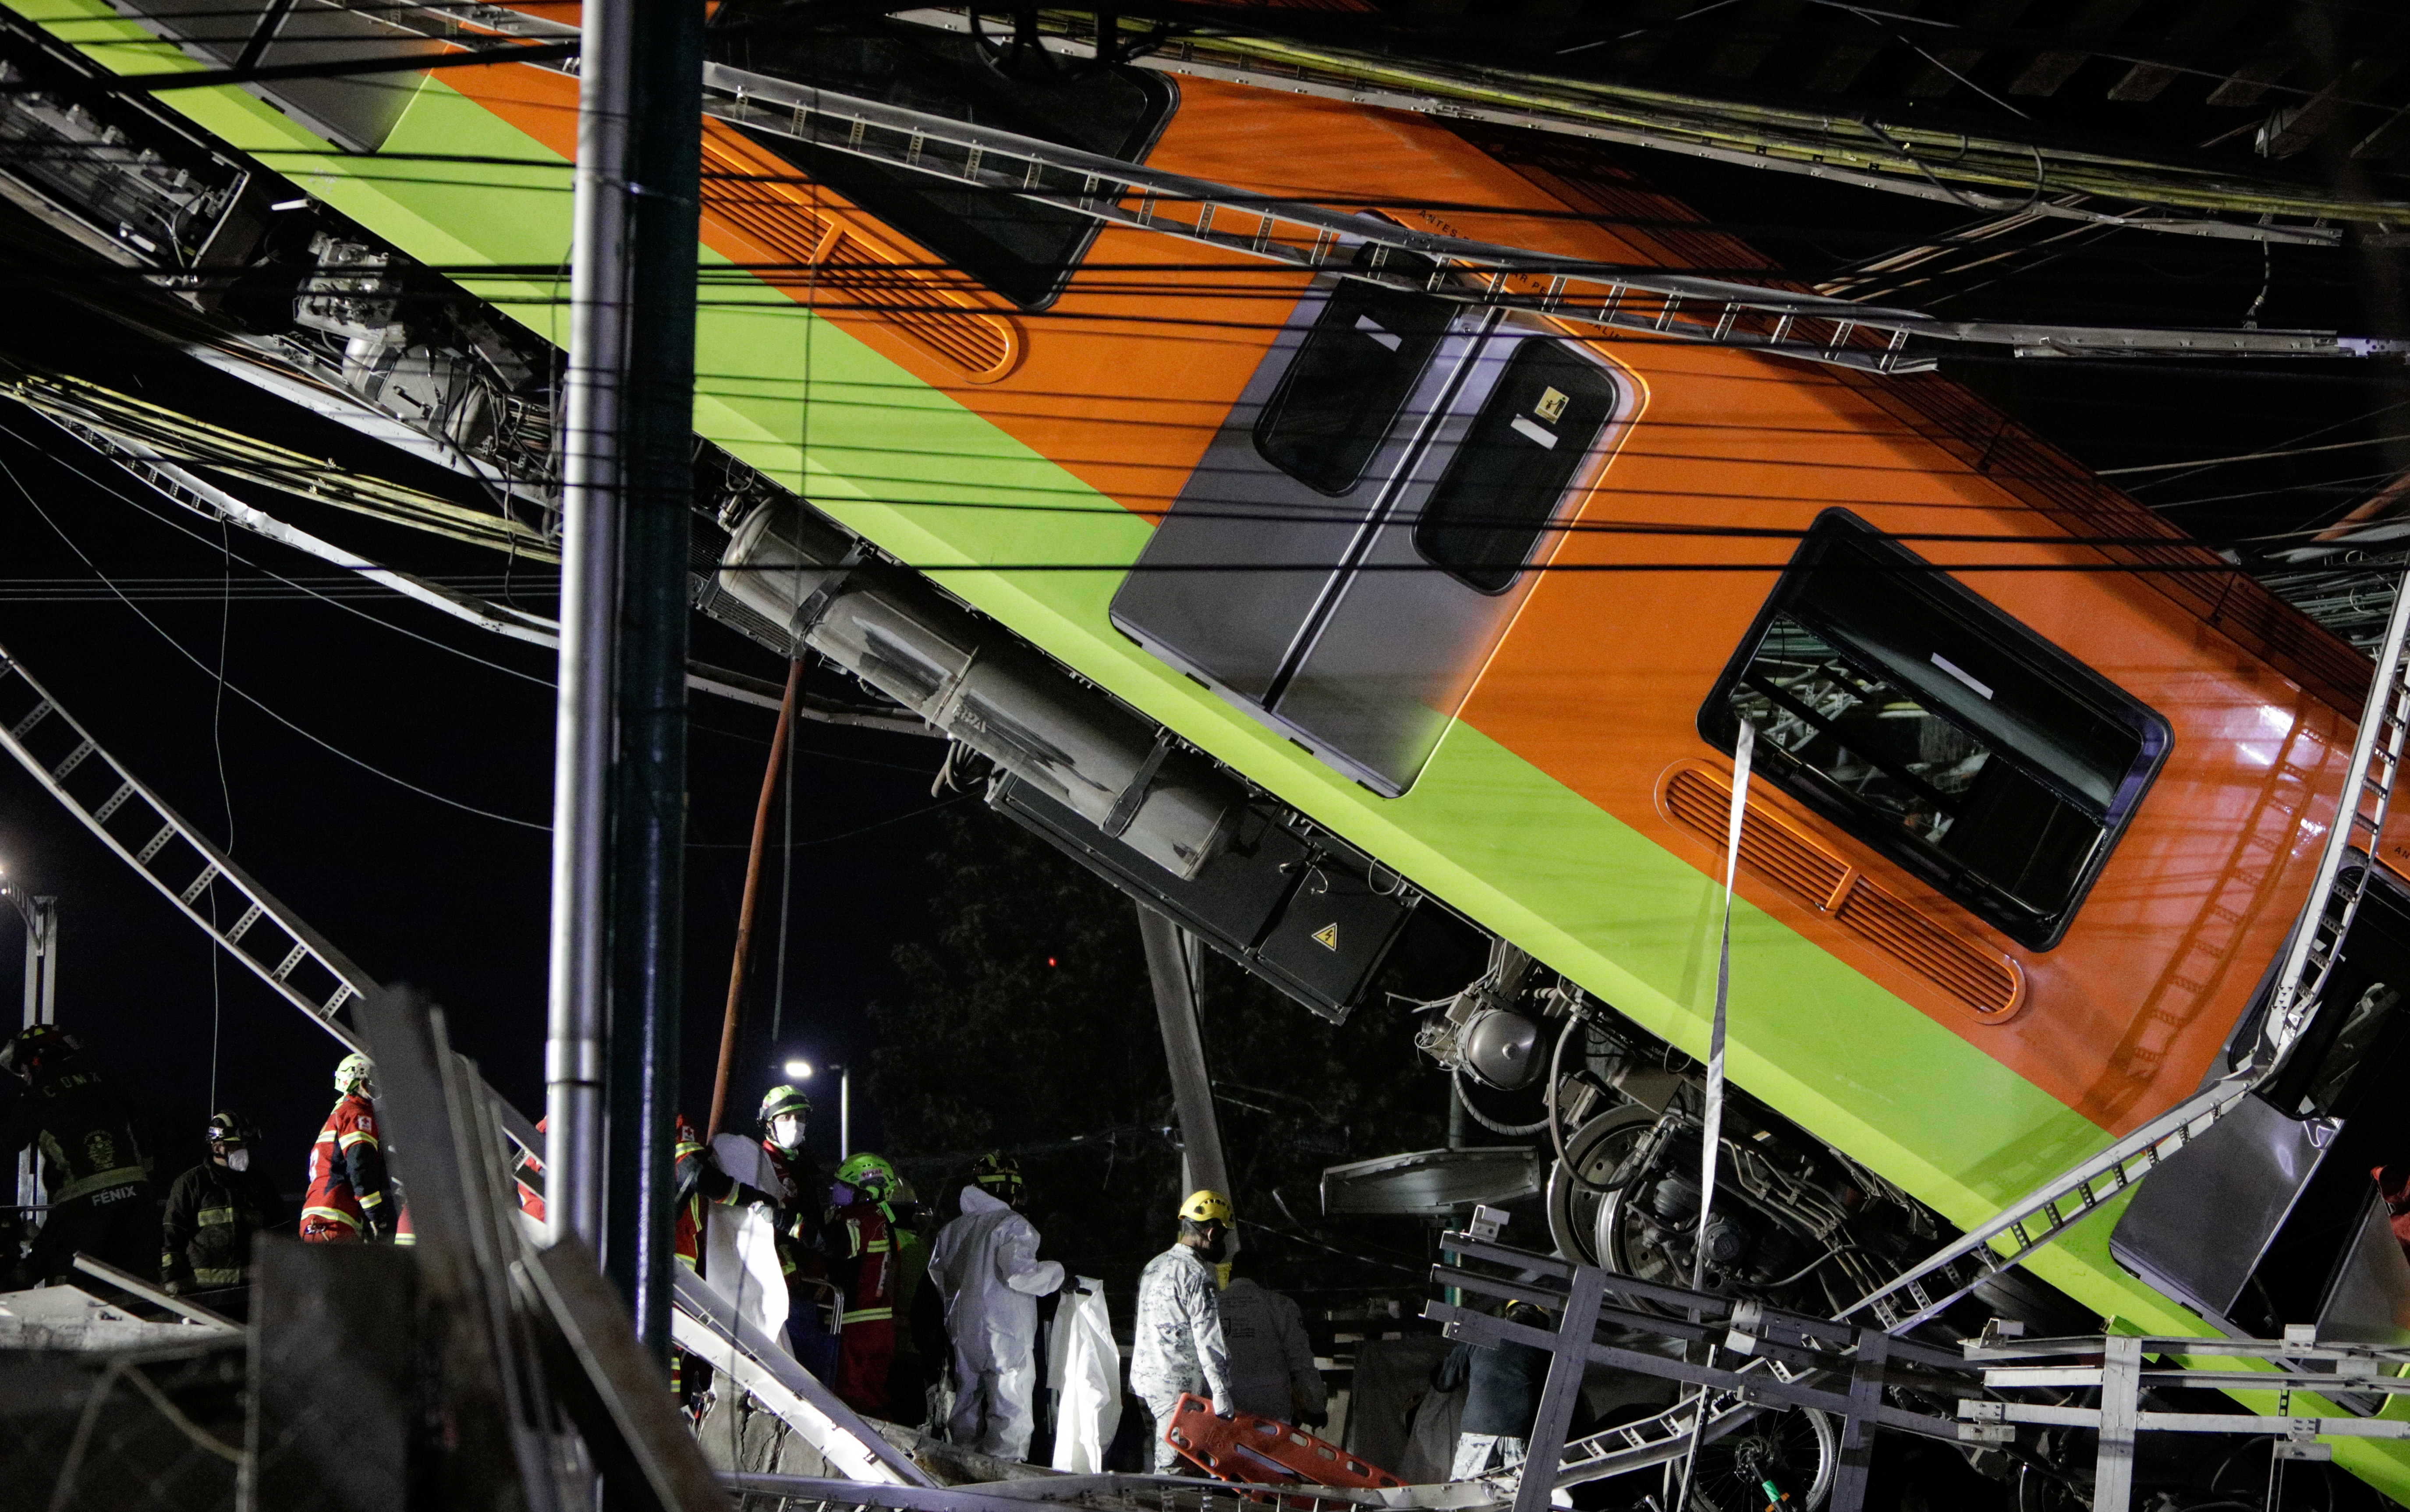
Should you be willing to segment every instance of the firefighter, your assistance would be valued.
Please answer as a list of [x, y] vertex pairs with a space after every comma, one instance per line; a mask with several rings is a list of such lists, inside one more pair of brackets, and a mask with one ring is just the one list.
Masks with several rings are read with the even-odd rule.
[[393, 1220], [387, 1211], [387, 1185], [373, 1105], [373, 1065], [367, 1056], [354, 1052], [340, 1062], [333, 1078], [339, 1098], [313, 1143], [309, 1165], [309, 1182], [299, 1235], [307, 1243], [350, 1243], [391, 1237]]
[[834, 1389], [839, 1397], [861, 1413], [890, 1418], [890, 1380], [896, 1345], [897, 1256], [895, 1224], [883, 1203], [898, 1184], [894, 1169], [878, 1155], [861, 1151], [839, 1165], [829, 1193], [833, 1214], [827, 1229], [832, 1245], [843, 1244], [843, 1254], [831, 1254], [846, 1295]]
[[0, 1159], [39, 1142], [48, 1208], [25, 1265], [36, 1283], [60, 1283], [70, 1277], [79, 1252], [147, 1279], [156, 1279], [159, 1217], [148, 1157], [138, 1146], [129, 1108], [112, 1085], [81, 1063], [80, 1042], [52, 1025], [27, 1027], [0, 1049], [0, 1067], [26, 1082], [27, 1089], [0, 1129]]
[[[818, 1217], [817, 1199], [822, 1189], [806, 1147], [808, 1117], [813, 1108], [807, 1097], [791, 1084], [773, 1086], [764, 1096], [759, 1113], [762, 1149], [781, 1188], [762, 1193], [777, 1208], [781, 1234], [811, 1249], [819, 1248]], [[807, 1214], [806, 1200], [813, 1202]]]
[[170, 1189], [163, 1223], [162, 1279], [170, 1294], [233, 1293], [211, 1298], [211, 1307], [240, 1315], [250, 1278], [253, 1241], [255, 1234], [287, 1223], [285, 1205], [266, 1172], [253, 1168], [254, 1147], [259, 1139], [256, 1127], [240, 1113], [222, 1112], [211, 1118], [207, 1128], [208, 1159], [181, 1174]]

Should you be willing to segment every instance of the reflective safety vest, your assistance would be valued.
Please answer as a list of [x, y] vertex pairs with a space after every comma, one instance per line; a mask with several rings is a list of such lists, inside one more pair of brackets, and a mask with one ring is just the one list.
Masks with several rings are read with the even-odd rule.
[[877, 1203], [858, 1202], [838, 1210], [835, 1217], [841, 1223], [847, 1248], [846, 1295], [849, 1306], [842, 1318], [846, 1326], [894, 1318], [896, 1269], [893, 1228], [885, 1212]]
[[358, 1231], [368, 1220], [385, 1224], [385, 1180], [373, 1108], [369, 1099], [356, 1092], [345, 1094], [335, 1106], [314, 1141], [309, 1162], [309, 1186], [302, 1215], [305, 1223], [313, 1218], [337, 1223]]

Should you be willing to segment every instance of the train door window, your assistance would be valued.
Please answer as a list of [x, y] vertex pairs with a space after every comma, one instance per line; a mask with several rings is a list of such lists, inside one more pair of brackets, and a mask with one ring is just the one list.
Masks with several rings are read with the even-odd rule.
[[1848, 512], [1834, 510], [1817, 521], [1699, 717], [1702, 734], [1730, 749], [1742, 716], [1759, 727], [1759, 758], [1767, 778], [1919, 873], [2013, 938], [2036, 950], [2054, 946], [2147, 786], [2170, 741], [2165, 720]]
[[1618, 387], [1605, 371], [1551, 339], [1521, 341], [1426, 505], [1415, 532], [1415, 545], [1424, 559], [1482, 593], [1504, 592], [1522, 573], [1567, 487], [1616, 409]]
[[[1320, 492], [1336, 496], [1350, 492], [1394, 424], [1459, 307], [1436, 298], [1349, 278], [1333, 289], [1254, 429], [1256, 447], [1267, 460]], [[1389, 266], [1405, 267], [1405, 260], [1392, 255]]]
[[[1142, 161], [1177, 104], [1175, 90], [1163, 76], [1130, 68], [1081, 69], [1010, 77], [984, 61], [975, 38], [904, 22], [879, 22], [843, 33], [802, 31], [788, 20], [779, 0], [723, 0], [714, 18], [707, 55], [724, 65], [1129, 161]], [[754, 139], [995, 292], [1028, 309], [1043, 308], [1060, 292], [1099, 227], [1092, 217], [971, 185], [956, 187], [928, 173], [876, 162], [826, 144], [760, 131]], [[964, 150], [930, 141], [921, 156], [933, 168], [962, 170]]]

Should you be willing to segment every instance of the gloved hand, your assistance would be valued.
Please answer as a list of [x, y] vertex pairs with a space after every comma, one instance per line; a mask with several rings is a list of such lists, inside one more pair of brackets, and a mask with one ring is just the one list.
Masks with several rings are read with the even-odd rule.
[[1299, 1420], [1299, 1426], [1314, 1430], [1320, 1430], [1328, 1425], [1328, 1417], [1326, 1411], [1302, 1415]]
[[1224, 1401], [1218, 1401], [1213, 1403], [1214, 1415], [1218, 1418], [1227, 1420], [1233, 1417], [1236, 1410], [1234, 1403]]
[[181, 1297], [189, 1288], [186, 1283], [181, 1279], [171, 1278], [165, 1282], [163, 1288], [168, 1296]]

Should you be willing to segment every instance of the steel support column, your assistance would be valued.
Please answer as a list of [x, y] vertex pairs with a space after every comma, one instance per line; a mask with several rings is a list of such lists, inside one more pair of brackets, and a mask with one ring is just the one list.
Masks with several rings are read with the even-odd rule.
[[633, 6], [629, 0], [602, 0], [585, 9], [573, 228], [569, 348], [559, 408], [563, 433], [559, 647], [558, 663], [546, 1053], [547, 1226], [555, 1243], [573, 1234], [600, 1251], [602, 1227], [603, 1055], [607, 1025], [605, 964], [608, 938], [606, 868], [622, 500], [619, 431], [627, 342], [628, 150]]
[[1197, 963], [1194, 939], [1169, 919], [1140, 904], [1138, 914], [1169, 1067], [1183, 1144], [1183, 1185], [1186, 1191], [1207, 1188], [1230, 1195], [1210, 1077], [1205, 1059], [1195, 992]]
[[689, 516], [691, 506], [696, 269], [699, 221], [704, 0], [588, 0], [629, 8], [632, 131], [628, 162], [629, 322], [621, 423], [622, 539], [617, 692], [617, 760], [613, 796], [609, 1185], [603, 1251], [605, 1269], [632, 1301], [638, 1336], [665, 1364], [671, 1342], [673, 1118], [678, 1098], [686, 783]]
[[555, 807], [554, 902], [546, 1078], [551, 1133], [550, 1220], [556, 1234], [588, 1238], [632, 1305], [640, 1336], [659, 1353], [668, 1349], [671, 1114], [676, 1095], [685, 784], [686, 559], [690, 459], [703, 7], [701, 0], [590, 0], [584, 12], [570, 357], [564, 401], [563, 591]]

